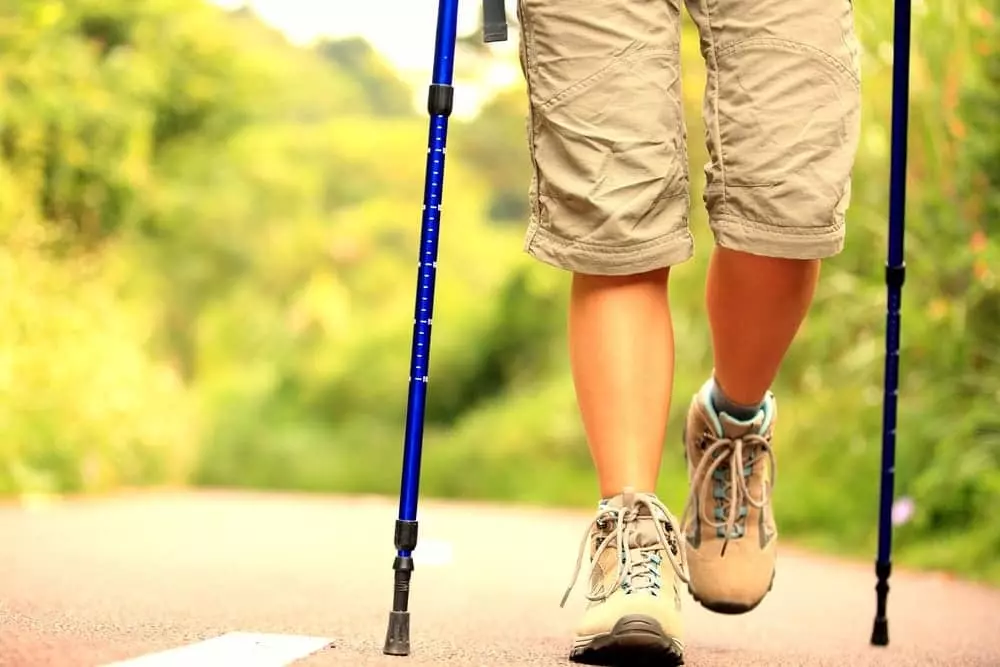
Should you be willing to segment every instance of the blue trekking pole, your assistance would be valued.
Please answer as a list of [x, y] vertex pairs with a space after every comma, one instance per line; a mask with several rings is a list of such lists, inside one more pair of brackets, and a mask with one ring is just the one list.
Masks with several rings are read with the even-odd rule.
[[[410, 620], [408, 608], [411, 576], [414, 568], [412, 555], [417, 543], [417, 510], [430, 348], [444, 169], [449, 115], [452, 110], [454, 60], [457, 36], [458, 0], [439, 0], [432, 81], [428, 90], [427, 110], [430, 117], [413, 332], [399, 508], [395, 529], [394, 542], [397, 554], [394, 560], [394, 593], [383, 654], [405, 656], [410, 653]], [[484, 42], [506, 41], [507, 29], [504, 0], [483, 0]]]
[[900, 315], [902, 290], [905, 278], [904, 248], [908, 122], [911, 0], [896, 0], [894, 11], [893, 77], [888, 247], [885, 277], [887, 295], [881, 476], [878, 548], [876, 564], [877, 607], [871, 638], [871, 645], [884, 646], [889, 644], [887, 604], [891, 571], [892, 523], [896, 446], [897, 407], [899, 382], [899, 356], [901, 321]]

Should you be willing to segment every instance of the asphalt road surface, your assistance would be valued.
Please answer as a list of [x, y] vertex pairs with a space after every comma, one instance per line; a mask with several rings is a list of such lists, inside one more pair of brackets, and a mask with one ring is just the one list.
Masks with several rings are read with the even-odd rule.
[[[340, 498], [224, 493], [177, 493], [66, 502], [37, 507], [0, 506], [0, 665], [7, 667], [95, 667], [206, 640], [229, 632], [272, 633], [328, 638], [333, 646], [318, 649], [294, 665], [482, 667], [565, 665], [571, 628], [583, 604], [579, 587], [565, 610], [558, 607], [588, 514], [426, 501], [421, 508], [421, 536], [411, 601], [413, 650], [408, 658], [392, 658], [381, 655], [392, 586], [394, 501], [375, 498]], [[739, 617], [715, 616], [688, 599], [687, 665], [709, 667], [1000, 666], [1000, 592], [935, 575], [893, 574], [890, 606], [892, 645], [885, 649], [868, 647], [874, 600], [872, 566], [817, 557], [783, 548], [773, 592], [755, 612]]]

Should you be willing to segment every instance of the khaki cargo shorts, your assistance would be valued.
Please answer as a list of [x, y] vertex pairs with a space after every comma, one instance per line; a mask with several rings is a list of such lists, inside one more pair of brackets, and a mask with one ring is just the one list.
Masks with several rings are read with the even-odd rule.
[[[530, 98], [528, 133], [533, 170], [530, 192], [532, 214], [525, 244], [527, 252], [541, 261], [574, 272], [611, 275], [635, 274], [680, 263], [693, 256], [693, 241], [688, 226], [689, 178], [680, 71], [681, 0], [519, 0], [521, 59]], [[707, 71], [703, 108], [708, 153], [704, 199], [717, 245], [764, 256], [806, 259], [831, 257], [843, 248], [851, 175], [860, 129], [860, 49], [854, 32], [851, 0], [685, 0], [698, 29]]]

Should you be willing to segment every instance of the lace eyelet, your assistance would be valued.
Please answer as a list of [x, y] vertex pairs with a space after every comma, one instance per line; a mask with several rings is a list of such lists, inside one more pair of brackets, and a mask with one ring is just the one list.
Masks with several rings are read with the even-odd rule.
[[703, 452], [707, 449], [709, 441], [712, 435], [708, 430], [704, 430], [698, 442], [700, 448]]

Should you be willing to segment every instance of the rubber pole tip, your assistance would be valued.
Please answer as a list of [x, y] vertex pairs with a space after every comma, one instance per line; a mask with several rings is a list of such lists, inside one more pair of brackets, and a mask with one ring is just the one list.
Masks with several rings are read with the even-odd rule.
[[410, 652], [410, 619], [409, 612], [403, 611], [391, 611], [390, 615], [383, 653], [387, 655], [398, 656], [407, 656]]
[[874, 622], [871, 639], [871, 645], [876, 646], [886, 646], [889, 644], [888, 621], [886, 618], [876, 618]]

